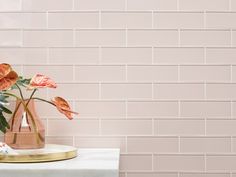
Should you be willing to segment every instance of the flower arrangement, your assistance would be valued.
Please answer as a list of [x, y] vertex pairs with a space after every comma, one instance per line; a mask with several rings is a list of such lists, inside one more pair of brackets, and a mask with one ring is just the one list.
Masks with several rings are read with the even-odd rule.
[[[8, 100], [10, 96], [14, 98], [22, 104], [26, 112], [29, 112], [28, 107], [27, 107], [31, 99], [32, 100], [39, 100], [50, 104], [56, 107], [58, 111], [66, 116], [69, 120], [73, 119], [73, 114], [78, 115], [78, 113], [71, 110], [70, 106], [66, 100], [60, 97], [56, 97], [49, 101], [38, 97], [35, 97], [35, 92], [42, 88], [57, 88], [57, 86], [55, 82], [47, 76], [39, 74], [34, 75], [32, 78], [25, 78], [22, 76], [18, 76], [18, 74], [12, 69], [11, 65], [5, 63], [1, 63], [3, 64], [0, 64], [0, 131], [1, 131], [6, 134], [6, 130], [10, 127], [6, 119], [5, 114], [12, 114], [14, 115], [19, 107], [16, 107], [14, 111], [13, 112], [9, 109], [6, 107], [10, 104]], [[22, 90], [23, 88], [31, 92], [30, 97], [26, 99], [23, 94]], [[19, 91], [19, 95], [13, 93], [12, 90], [16, 90], [15, 89]]]

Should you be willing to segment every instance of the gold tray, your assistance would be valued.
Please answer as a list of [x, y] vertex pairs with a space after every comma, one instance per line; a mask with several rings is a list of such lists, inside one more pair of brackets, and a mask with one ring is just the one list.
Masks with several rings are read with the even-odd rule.
[[15, 150], [16, 154], [14, 153], [4, 154], [0, 154], [0, 162], [15, 163], [21, 163], [40, 162], [48, 162], [53, 161], [64, 160], [73, 158], [77, 156], [77, 148], [71, 146], [52, 144], [47, 144], [46, 143], [45, 148], [40, 149], [22, 150]]

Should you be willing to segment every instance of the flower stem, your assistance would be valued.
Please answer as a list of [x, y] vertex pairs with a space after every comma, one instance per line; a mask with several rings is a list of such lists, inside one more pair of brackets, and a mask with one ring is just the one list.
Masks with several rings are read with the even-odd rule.
[[13, 97], [17, 99], [22, 100], [21, 98], [13, 94], [4, 92], [3, 95], [5, 95]]
[[19, 85], [17, 83], [14, 85], [16, 85], [20, 93], [21, 99], [24, 100], [23, 94], [21, 89]]
[[27, 107], [29, 103], [33, 96], [37, 90], [38, 89], [34, 89], [30, 96], [30, 97], [27, 102], [26, 105]]
[[[29, 115], [32, 121], [33, 127], [35, 132], [37, 132], [37, 131], [36, 124], [35, 122], [32, 114], [24, 102], [24, 100], [17, 96], [13, 94], [9, 93], [2, 93], [5, 95], [13, 97], [19, 100], [21, 100], [21, 104], [22, 104], [25, 110]], [[41, 139], [39, 134], [37, 133], [36, 135], [37, 140], [38, 142], [40, 138]]]
[[42, 99], [37, 97], [33, 97], [30, 99], [34, 99], [42, 101], [50, 104], [54, 106], [57, 106], [55, 104], [51, 102], [44, 99]]

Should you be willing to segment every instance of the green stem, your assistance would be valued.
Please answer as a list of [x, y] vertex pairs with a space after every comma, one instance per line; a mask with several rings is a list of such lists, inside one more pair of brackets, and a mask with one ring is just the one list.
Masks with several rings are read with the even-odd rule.
[[21, 98], [13, 94], [4, 92], [3, 95], [5, 95], [13, 97], [17, 99], [22, 100]]
[[[17, 96], [13, 94], [9, 93], [2, 93], [5, 95], [13, 97], [17, 99], [21, 100], [21, 102], [25, 110], [26, 110], [30, 117], [32, 121], [34, 130], [36, 132], [37, 131], [36, 126], [36, 124], [33, 118], [33, 115], [32, 114], [24, 102], [24, 100], [23, 100]], [[37, 133], [36, 137], [37, 135], [37, 142], [40, 138], [40, 137]]]
[[13, 129], [14, 122], [15, 116], [22, 102], [19, 102], [19, 103], [16, 108], [13, 114], [12, 118], [11, 129]]
[[37, 90], [38, 89], [34, 89], [30, 96], [30, 97], [27, 102], [26, 105], [27, 107], [29, 103], [33, 96]]
[[30, 99], [34, 99], [42, 101], [50, 104], [54, 106], [57, 106], [55, 104], [51, 102], [44, 99], [42, 99], [37, 97], [33, 97]]
[[16, 85], [20, 93], [21, 99], [24, 100], [23, 94], [21, 89], [19, 85], [17, 83], [14, 85]]

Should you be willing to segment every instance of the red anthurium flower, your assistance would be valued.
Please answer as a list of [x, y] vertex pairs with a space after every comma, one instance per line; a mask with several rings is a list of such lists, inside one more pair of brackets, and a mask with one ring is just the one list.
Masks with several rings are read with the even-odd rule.
[[64, 99], [60, 97], [55, 97], [52, 101], [55, 105], [57, 107], [58, 111], [65, 115], [67, 118], [71, 120], [72, 119], [73, 119], [72, 113], [73, 114], [79, 115], [77, 114], [79, 113], [71, 111], [71, 109], [67, 101]]
[[9, 89], [9, 88], [15, 84], [18, 79], [18, 76], [16, 72], [14, 71], [10, 71], [6, 76], [0, 79], [0, 91]]
[[0, 79], [1, 79], [7, 75], [11, 70], [12, 72], [12, 69], [10, 65], [5, 63], [1, 63], [3, 64], [0, 64]]
[[9, 89], [11, 86], [15, 84], [18, 79], [18, 76], [16, 72], [12, 70], [11, 66], [8, 64], [2, 63], [4, 64], [0, 64], [0, 91]]
[[56, 88], [57, 86], [55, 82], [47, 76], [39, 74], [36, 74], [31, 80], [29, 85], [29, 89], [42, 88]]

